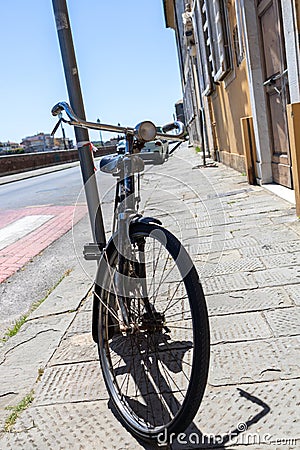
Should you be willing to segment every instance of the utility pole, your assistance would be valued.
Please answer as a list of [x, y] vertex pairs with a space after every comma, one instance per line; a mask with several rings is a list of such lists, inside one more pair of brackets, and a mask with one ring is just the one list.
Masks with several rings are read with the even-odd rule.
[[[66, 0], [52, 0], [53, 7], [56, 24], [62, 59], [70, 104], [76, 115], [81, 119], [86, 120], [77, 64], [73, 42], [71, 29]], [[93, 237], [95, 243], [97, 243], [100, 247], [104, 247], [106, 242], [98, 189], [94, 169], [94, 164], [92, 155], [88, 144], [90, 143], [88, 130], [79, 127], [75, 127], [75, 134], [84, 185]]]

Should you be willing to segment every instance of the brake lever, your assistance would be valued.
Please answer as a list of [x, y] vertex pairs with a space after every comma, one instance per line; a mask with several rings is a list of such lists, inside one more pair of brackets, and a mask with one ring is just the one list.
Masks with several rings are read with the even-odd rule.
[[62, 121], [62, 118], [60, 118], [54, 128], [51, 133], [51, 136], [54, 136]]
[[71, 124], [71, 121], [69, 121], [63, 118], [61, 113], [60, 116], [60, 117], [57, 123], [51, 133], [51, 137], [52, 135], [53, 137], [56, 132], [58, 128], [61, 124], [62, 122], [64, 123]]

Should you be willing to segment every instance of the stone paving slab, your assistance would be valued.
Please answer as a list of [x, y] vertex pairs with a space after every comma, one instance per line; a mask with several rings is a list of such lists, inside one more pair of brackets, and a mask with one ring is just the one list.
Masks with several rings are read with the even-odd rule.
[[222, 293], [226, 292], [239, 291], [245, 289], [253, 289], [258, 287], [258, 283], [256, 281], [254, 277], [255, 272], [251, 273], [245, 272], [241, 273], [237, 273], [222, 275], [206, 278], [202, 281], [204, 289], [205, 294], [208, 295], [215, 293]]
[[[173, 450], [188, 448], [211, 448], [212, 439], [221, 441], [223, 445], [218, 448], [241, 448], [245, 445], [252, 450], [259, 448], [254, 444], [259, 442], [268, 448], [272, 448], [277, 440], [292, 440], [299, 439], [299, 431], [297, 425], [297, 413], [295, 407], [299, 398], [299, 393], [295, 380], [285, 382], [261, 383], [221, 388], [208, 387], [205, 394], [201, 407], [194, 421], [181, 438], [187, 442], [182, 446], [175, 441], [172, 446]], [[42, 450], [50, 448], [107, 449], [120, 449], [158, 448], [139, 443], [120, 425], [113, 413], [108, 409], [107, 400], [97, 401], [40, 406], [35, 406], [26, 411], [17, 422], [15, 432], [6, 434], [1, 443], [3, 449], [20, 448], [28, 449], [35, 448]], [[297, 448], [297, 444], [279, 448]], [[217, 405], [226, 405], [226, 408], [221, 408]]]
[[[202, 242], [198, 237], [194, 237], [189, 239], [185, 239], [183, 243], [186, 248], [191, 250], [194, 254], [208, 254], [219, 251], [220, 252], [227, 250], [237, 249], [241, 249], [245, 247], [252, 247], [257, 245], [257, 240], [256, 242], [254, 238], [250, 237], [238, 239], [229, 239], [224, 241], [220, 240], [214, 240], [214, 238], [207, 239], [207, 242]], [[252, 255], [255, 256], [261, 256], [259, 255]]]
[[255, 233], [255, 237], [259, 243], [264, 244], [285, 242], [289, 240], [296, 240], [298, 237], [297, 233], [291, 230], [287, 229], [286, 228], [285, 226], [277, 227], [275, 228], [274, 226], [268, 231], [267, 235], [264, 231], [256, 231]]
[[[216, 315], [240, 313], [241, 312], [246, 312], [272, 309], [277, 308], [286, 308], [294, 305], [293, 298], [287, 289], [282, 287], [253, 289], [226, 293], [207, 295], [206, 297], [209, 313], [212, 316]], [[299, 287], [299, 297], [300, 295], [300, 285]]]
[[[189, 229], [191, 228], [199, 230], [205, 236], [205, 232], [210, 233], [212, 228], [215, 231], [221, 231], [226, 230], [230, 227], [239, 227], [240, 222], [235, 221], [231, 224], [230, 221], [226, 224], [226, 219], [224, 214], [222, 210], [214, 212], [207, 211], [203, 214], [198, 211], [196, 206], [191, 212], [189, 216], [185, 217], [184, 221], [181, 221], [181, 227], [184, 229]], [[172, 226], [171, 222], [170, 224], [171, 228]], [[174, 216], [177, 217], [177, 214]]]
[[293, 285], [285, 286], [285, 289], [288, 294], [293, 301], [297, 306], [300, 306], [300, 284], [297, 284]]
[[283, 253], [274, 255], [266, 256], [261, 256], [260, 258], [261, 262], [265, 265], [266, 268], [271, 269], [276, 268], [274, 267], [295, 266], [300, 266], [300, 252], [296, 252], [294, 253]]
[[230, 217], [235, 218], [242, 217], [246, 217], [252, 215], [253, 213], [258, 214], [265, 214], [270, 215], [270, 213], [279, 213], [280, 211], [279, 207], [271, 206], [270, 208], [270, 204], [262, 205], [257, 205], [253, 204], [253, 208], [249, 207], [241, 209], [236, 209], [231, 211], [230, 213]]
[[202, 219], [199, 226], [205, 227], [207, 229], [212, 226], [220, 226], [233, 225], [240, 224], [241, 222], [239, 218], [236, 218], [226, 217], [221, 214], [217, 213], [219, 214], [208, 214], [202, 218], [200, 219]]
[[236, 314], [231, 314], [227, 316], [211, 317], [210, 320], [211, 340], [211, 344], [216, 344], [261, 339], [273, 337], [267, 322], [261, 313], [255, 312], [250, 313]]
[[[299, 225], [299, 221], [298, 217], [296, 220], [289, 220], [288, 222], [288, 217], [286, 218], [287, 220], [287, 226], [291, 229], [296, 233], [299, 235], [300, 234]], [[279, 218], [278, 219], [279, 221]]]
[[90, 401], [108, 399], [108, 396], [101, 373], [99, 361], [73, 364], [67, 364], [56, 366], [46, 368], [41, 381], [37, 388], [35, 398], [33, 405], [36, 406], [63, 403], [85, 401]]
[[38, 376], [38, 370], [43, 369], [50, 358], [58, 346], [62, 336], [73, 319], [76, 313], [67, 313], [58, 316], [54, 316], [40, 319], [36, 322], [31, 321], [26, 323], [18, 334], [10, 339], [1, 349], [0, 354], [0, 376], [1, 380], [0, 389], [0, 408], [7, 406], [7, 393], [11, 394], [9, 398], [10, 404], [15, 403], [22, 397], [29, 393]]
[[76, 334], [91, 333], [92, 317], [90, 310], [84, 310], [81, 306], [80, 310], [76, 316], [74, 320], [68, 329], [66, 335], [68, 337], [74, 334]]
[[300, 334], [300, 307], [293, 307], [284, 310], [280, 310], [266, 311], [264, 314], [267, 321], [274, 334], [276, 337], [283, 336], [291, 336]]
[[299, 284], [300, 280], [300, 266], [289, 267], [278, 268], [269, 269], [262, 271], [253, 272], [253, 276], [257, 283], [259, 287], [275, 286], [279, 286], [293, 284]]
[[18, 333], [0, 346], [0, 418], [2, 422], [8, 417], [9, 411], [3, 410], [4, 406], [17, 404], [35, 386], [39, 371], [43, 370], [60, 343], [63, 336], [76, 316], [75, 310], [86, 295], [90, 286], [90, 280], [81, 267], [77, 267], [70, 275], [66, 276], [47, 299], [29, 317]]
[[288, 337], [290, 338], [268, 339], [255, 341], [223, 344], [215, 345], [211, 347], [211, 368], [209, 376], [209, 383], [215, 386], [228, 385], [240, 383], [249, 383], [274, 380], [295, 378], [300, 376], [299, 361], [299, 355], [300, 337]]
[[[198, 270], [200, 275], [205, 277], [221, 275], [229, 274], [239, 272], [251, 272], [265, 269], [264, 263], [258, 258], [243, 258], [239, 257], [239, 258], [233, 261], [223, 263], [219, 261], [215, 264], [208, 262], [204, 265], [201, 265], [201, 263], [195, 261]], [[208, 257], [207, 260], [209, 261], [212, 259]]]
[[273, 223], [272, 220], [267, 217], [263, 218], [258, 221], [254, 219], [256, 218], [250, 217], [245, 220], [227, 224], [225, 228], [228, 228], [230, 232], [232, 232], [233, 237], [238, 238], [244, 235], [244, 233], [248, 233], [255, 236], [255, 231], [258, 230], [264, 230], [266, 226], [272, 226]]
[[[88, 293], [94, 281], [80, 268], [78, 268], [66, 277], [67, 287], [63, 280], [52, 293], [48, 296], [47, 301], [43, 302], [31, 315], [30, 318], [34, 319], [46, 316], [50, 314], [60, 314], [72, 310], [76, 310], [79, 306], [82, 300]], [[77, 295], [73, 295], [75, 291]]]
[[[60, 345], [55, 353], [49, 362], [49, 366], [61, 364], [83, 362], [97, 360], [98, 354], [97, 347], [92, 338], [91, 332], [87, 332], [83, 334], [73, 334], [69, 335], [63, 339]], [[90, 324], [87, 330], [90, 331], [91, 319]]]
[[92, 310], [93, 302], [93, 295], [91, 290], [86, 298], [85, 298], [80, 307], [80, 310], [81, 312], [86, 311], [90, 311]]
[[296, 241], [289, 241], [281, 243], [277, 243], [271, 242], [273, 243], [264, 244], [253, 246], [243, 246], [239, 249], [244, 257], [258, 256], [272, 255], [290, 252], [291, 253], [300, 251], [300, 241], [298, 240]]
[[283, 242], [296, 240], [298, 238], [298, 234], [289, 228], [284, 225], [273, 225], [269, 227], [269, 231], [266, 235], [265, 229], [266, 225], [263, 226], [263, 222], [259, 221], [260, 222], [253, 223], [253, 227], [249, 228], [250, 224], [248, 220], [243, 225], [237, 226], [235, 230], [232, 231], [234, 238], [241, 238], [248, 235], [255, 237], [255, 238], [259, 244], [263, 245], [275, 243], [277, 244]]
[[112, 450], [139, 449], [144, 447], [139, 445], [137, 441], [121, 426], [107, 406], [107, 401], [95, 401], [93, 402], [71, 403], [41, 407], [30, 408], [17, 423], [16, 428], [17, 432], [6, 434], [1, 442], [1, 449], [8, 449], [37, 450], [60, 449], [65, 450], [69, 449], [80, 450]]

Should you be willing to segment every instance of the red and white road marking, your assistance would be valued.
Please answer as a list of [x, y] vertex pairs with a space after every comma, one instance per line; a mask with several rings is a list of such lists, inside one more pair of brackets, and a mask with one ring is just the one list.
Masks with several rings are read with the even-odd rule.
[[79, 206], [42, 206], [25, 208], [18, 210], [0, 211], [0, 282], [5, 280], [52, 243], [71, 229], [72, 225], [76, 224], [86, 213], [86, 207], [81, 205]]
[[0, 250], [1, 250], [17, 241], [26, 235], [30, 233], [38, 228], [53, 217], [53, 215], [29, 215], [17, 220], [14, 222], [1, 229], [0, 230]]

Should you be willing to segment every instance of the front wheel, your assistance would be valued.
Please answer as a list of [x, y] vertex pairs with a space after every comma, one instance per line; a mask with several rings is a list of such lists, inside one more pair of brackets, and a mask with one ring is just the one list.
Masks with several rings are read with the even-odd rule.
[[94, 300], [98, 304], [97, 331], [96, 335], [102, 371], [107, 388], [121, 421], [133, 434], [142, 439], [158, 439], [161, 434], [179, 433], [187, 428], [197, 412], [203, 396], [207, 380], [209, 361], [209, 331], [208, 318], [204, 295], [196, 270], [189, 256], [175, 236], [160, 226], [140, 223], [130, 225], [130, 250], [131, 256], [126, 265], [127, 269], [126, 278], [123, 282], [127, 284], [125, 304], [131, 327], [127, 332], [122, 329], [120, 318], [120, 306], [117, 293], [120, 288], [116, 284], [120, 282], [118, 275], [118, 252], [112, 240], [99, 266]]

